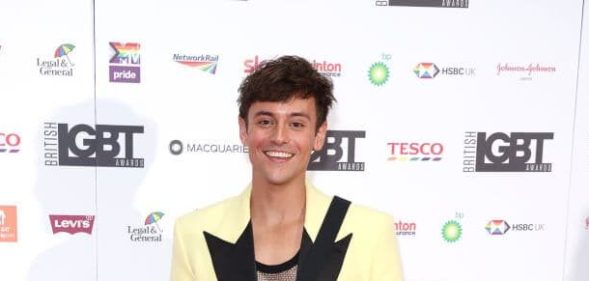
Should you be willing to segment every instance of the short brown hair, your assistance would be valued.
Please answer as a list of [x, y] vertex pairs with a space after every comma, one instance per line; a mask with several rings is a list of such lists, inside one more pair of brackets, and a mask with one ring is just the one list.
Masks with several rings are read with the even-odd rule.
[[335, 100], [333, 93], [333, 84], [331, 80], [317, 72], [309, 62], [303, 58], [296, 56], [283, 56], [276, 59], [265, 62], [261, 67], [253, 72], [243, 80], [238, 90], [240, 95], [237, 101], [239, 105], [239, 116], [245, 120], [247, 125], [247, 116], [250, 108], [253, 103], [261, 101], [276, 102], [283, 102], [295, 97], [306, 99], [312, 97], [315, 99], [315, 103], [317, 119], [316, 130], [326, 121], [329, 110]]

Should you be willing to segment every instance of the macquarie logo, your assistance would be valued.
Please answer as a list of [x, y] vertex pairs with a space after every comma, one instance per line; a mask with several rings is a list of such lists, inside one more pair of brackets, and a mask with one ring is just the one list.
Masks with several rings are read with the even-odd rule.
[[388, 161], [394, 161], [406, 162], [408, 161], [412, 162], [423, 161], [438, 161], [442, 160], [443, 156], [444, 148], [443, 144], [436, 142], [391, 142], [387, 143], [388, 148], [389, 146]]
[[545, 224], [529, 223], [518, 223], [510, 225], [507, 221], [503, 220], [491, 220], [486, 224], [485, 228], [490, 235], [504, 235], [508, 232], [536, 232], [545, 230]]
[[40, 75], [47, 76], [68, 76], [70, 77], [74, 75], [74, 64], [70, 58], [75, 48], [75, 45], [70, 43], [65, 43], [58, 46], [53, 53], [53, 56], [50, 58], [37, 58], [37, 66], [39, 70]]
[[140, 83], [140, 43], [130, 43], [110, 42], [111, 49], [114, 53], [109, 62], [109, 82], [128, 83]]
[[216, 72], [219, 60], [219, 55], [203, 54], [195, 55], [177, 54], [173, 54], [173, 60], [178, 63], [191, 67], [195, 68], [207, 73], [212, 74], [216, 74]]
[[127, 234], [129, 235], [129, 239], [134, 242], [162, 242], [162, 235], [163, 231], [159, 223], [165, 214], [159, 211], [151, 213], [147, 216], [142, 224], [137, 226], [127, 226]]
[[507, 133], [499, 132], [491, 133], [470, 131], [465, 133], [463, 156], [463, 172], [552, 172], [552, 163], [545, 162], [544, 157], [545, 144], [554, 137], [554, 133], [550, 132], [517, 132]]
[[11, 133], [8, 133], [0, 131], [0, 154], [5, 153], [16, 153], [20, 152], [20, 147], [21, 139], [19, 135], [15, 133], [9, 132]]
[[216, 154], [239, 153], [248, 153], [248, 147], [241, 144], [234, 143], [216, 142], [208, 142], [188, 141], [172, 140], [169, 145], [169, 150], [171, 154], [176, 155], [180, 155], [184, 153], [205, 153]]
[[75, 215], [49, 215], [49, 217], [53, 234], [56, 234], [61, 232], [68, 233], [72, 235], [79, 233], [85, 233], [91, 235], [94, 223], [95, 216]]
[[469, 4], [469, 0], [379, 0], [375, 1], [375, 6], [401, 6], [422, 7], [445, 8], [468, 8]]
[[499, 63], [496, 68], [497, 76], [503, 76], [514, 77], [520, 80], [532, 80], [536, 77], [542, 75], [551, 74], [557, 72], [557, 68], [555, 66], [547, 65], [542, 65], [538, 63], [521, 64], [505, 63]]
[[17, 242], [17, 210], [16, 206], [12, 206], [0, 205], [0, 242]]
[[413, 71], [416, 76], [421, 79], [431, 79], [442, 76], [449, 77], [453, 77], [474, 76], [476, 73], [476, 69], [473, 67], [462, 66], [456, 65], [445, 65], [439, 66], [434, 63], [428, 62], [423, 62], [418, 64], [414, 67]]
[[399, 221], [394, 223], [395, 227], [396, 235], [399, 236], [415, 236], [416, 234], [416, 223], [414, 222], [404, 222], [400, 220]]
[[44, 159], [45, 166], [76, 166], [109, 167], [144, 168], [144, 159], [136, 156], [134, 150], [134, 145], [137, 143], [135, 137], [139, 134], [143, 134], [144, 130], [144, 126], [112, 125], [100, 125], [92, 126], [84, 124], [71, 125], [66, 123], [61, 123], [45, 122], [43, 131]]
[[326, 134], [326, 139], [324, 144], [322, 150], [313, 152], [307, 169], [314, 171], [364, 171], [365, 167], [365, 162], [356, 162], [355, 155], [356, 157], [357, 140], [365, 138], [365, 131], [350, 131], [328, 130]]

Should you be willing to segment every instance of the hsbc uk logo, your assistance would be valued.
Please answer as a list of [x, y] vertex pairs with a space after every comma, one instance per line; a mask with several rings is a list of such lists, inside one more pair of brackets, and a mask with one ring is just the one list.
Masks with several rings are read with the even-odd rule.
[[71, 126], [65, 123], [61, 123], [45, 122], [43, 132], [44, 140], [44, 164], [47, 166], [81, 166], [104, 167], [117, 167], [140, 168], [144, 168], [144, 158], [138, 158], [134, 153], [135, 137], [138, 134], [143, 134], [144, 126], [108, 125], [97, 125], [93, 126], [82, 124]]
[[438, 76], [454, 76], [452, 77], [461, 76], [476, 76], [476, 70], [474, 67], [458, 66], [446, 66], [438, 67], [435, 63], [427, 62], [423, 62], [418, 64], [414, 67], [413, 71], [416, 76], [421, 79], [432, 79]]
[[95, 216], [73, 215], [49, 215], [49, 217], [53, 233], [56, 234], [61, 232], [68, 233], [72, 235], [79, 233], [85, 233], [91, 235], [94, 223]]
[[132, 83], [140, 83], [140, 43], [131, 43], [109, 42], [110, 45], [114, 53], [110, 60], [109, 71], [109, 82]]
[[324, 144], [322, 150], [314, 152], [311, 156], [310, 161], [308, 166], [308, 170], [323, 171], [364, 171], [365, 166], [365, 162], [356, 162], [356, 140], [358, 139], [365, 138], [365, 131], [350, 131], [328, 130], [326, 134], [326, 139]]
[[510, 225], [507, 221], [503, 220], [491, 220], [486, 224], [485, 228], [490, 235], [505, 235], [508, 231], [515, 232], [527, 232], [542, 231], [546, 228], [544, 224], [520, 223]]
[[444, 147], [441, 143], [435, 142], [390, 142], [386, 144], [390, 147], [388, 161], [409, 161], [413, 162], [420, 161], [439, 161], [443, 159], [442, 155], [444, 151]]
[[507, 133], [499, 132], [487, 134], [486, 132], [466, 132], [464, 140], [463, 161], [463, 172], [552, 172], [552, 163], [545, 162], [544, 157], [544, 148], [547, 141], [554, 139], [554, 133], [550, 132], [517, 132]]

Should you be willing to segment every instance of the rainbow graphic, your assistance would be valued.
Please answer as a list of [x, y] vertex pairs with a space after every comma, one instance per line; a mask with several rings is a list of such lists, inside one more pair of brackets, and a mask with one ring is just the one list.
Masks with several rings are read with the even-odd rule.
[[415, 66], [413, 71], [416, 75], [418, 78], [425, 79], [431, 79], [435, 77], [439, 72], [439, 68], [433, 63], [419, 63], [419, 64]]
[[219, 57], [218, 55], [189, 55], [173, 54], [173, 60], [181, 64], [191, 67], [199, 69], [204, 72], [212, 74], [216, 74]]

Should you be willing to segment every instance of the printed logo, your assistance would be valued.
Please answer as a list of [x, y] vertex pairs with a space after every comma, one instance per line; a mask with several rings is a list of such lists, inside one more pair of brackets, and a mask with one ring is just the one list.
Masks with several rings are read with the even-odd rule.
[[340, 63], [334, 63], [328, 62], [324, 60], [321, 62], [322, 61], [317, 61], [313, 59], [311, 63], [314, 69], [318, 71], [321, 74], [325, 76], [334, 77], [341, 77], [342, 67]]
[[456, 212], [454, 218], [447, 221], [443, 224], [441, 229], [441, 233], [443, 240], [449, 243], [454, 243], [458, 241], [462, 237], [463, 231], [462, 226], [460, 222], [464, 217], [464, 213], [460, 212]]
[[114, 54], [110, 60], [109, 73], [109, 82], [132, 83], [140, 83], [140, 43], [131, 43], [109, 42]]
[[44, 164], [47, 166], [66, 166], [119, 167], [144, 168], [144, 158], [137, 158], [134, 154], [134, 134], [142, 134], [144, 130], [143, 126], [103, 125], [97, 125], [94, 127], [84, 124], [75, 125], [69, 128], [69, 124], [61, 123], [45, 122], [43, 134], [44, 143]]
[[260, 60], [258, 55], [257, 55], [252, 59], [248, 59], [244, 60], [244, 73], [249, 74], [253, 73], [254, 71], [258, 69], [264, 64], [268, 61], [272, 59], [272, 58]]
[[441, 143], [433, 142], [426, 142], [422, 143], [414, 142], [409, 143], [407, 142], [390, 142], [386, 144], [390, 147], [390, 152], [388, 160], [393, 161], [438, 161], [442, 160], [442, 155], [444, 151], [444, 147]]
[[554, 133], [550, 132], [537, 132], [529, 133], [523, 132], [501, 133], [503, 132], [492, 133], [487, 136], [487, 132], [471, 132], [465, 132], [463, 159], [463, 172], [552, 172], [552, 163], [545, 163], [543, 159], [545, 141], [553, 139]]
[[387, 63], [391, 60], [391, 54], [381, 54], [381, 61], [376, 62], [372, 64], [368, 70], [368, 78], [371, 83], [376, 86], [381, 86], [387, 83], [389, 79], [390, 75], [390, 71]]
[[485, 228], [490, 235], [505, 235], [508, 231], [513, 232], [529, 232], [542, 231], [546, 228], [544, 224], [520, 223], [510, 225], [507, 221], [503, 220], [490, 220], [485, 227]]
[[0, 205], [0, 242], [17, 242], [17, 210], [16, 206], [6, 206]]
[[74, 66], [70, 58], [71, 54], [75, 48], [75, 45], [69, 43], [65, 43], [58, 46], [53, 53], [53, 57], [50, 59], [45, 59], [37, 58], [37, 66], [41, 75], [48, 76], [73, 76]]
[[[365, 131], [347, 131], [327, 130], [326, 139], [324, 144], [322, 150], [313, 152], [308, 166], [308, 170], [337, 171], [364, 171], [365, 166], [365, 162], [356, 162], [355, 158], [356, 146], [356, 139], [361, 138], [365, 138]], [[342, 141], [346, 138], [346, 142]]]
[[589, 230], [589, 215], [587, 218], [586, 216], [585, 223], [585, 229], [588, 230]]
[[72, 235], [79, 233], [86, 233], [91, 235], [94, 223], [95, 216], [73, 215], [49, 215], [49, 217], [53, 233], [54, 234], [61, 232], [68, 233]]
[[492, 220], [487, 223], [487, 224], [485, 228], [488, 232], [489, 234], [494, 235], [502, 235], [506, 233], [510, 228], [509, 224], [506, 221], [502, 220]]
[[162, 242], [162, 235], [163, 231], [158, 222], [159, 222], [165, 214], [162, 212], [157, 211], [149, 214], [144, 221], [143, 225], [137, 227], [127, 226], [127, 232], [131, 241], [136, 242]]
[[399, 221], [395, 223], [396, 236], [415, 236], [416, 234], [416, 223], [413, 222], [409, 223], [401, 221]]
[[8, 133], [0, 132], [0, 153], [16, 153], [20, 151], [20, 147], [21, 139], [19, 135], [15, 133]]
[[435, 64], [431, 63], [420, 63], [414, 68], [413, 72], [418, 76], [416, 77], [424, 79], [429, 79], [433, 78], [439, 73], [439, 69]]
[[413, 0], [378, 0], [374, 2], [376, 6], [402, 6], [423, 7], [446, 8], [468, 8], [469, 4], [469, 0], [421, 0], [417, 1]]
[[173, 59], [174, 61], [187, 66], [199, 69], [204, 72], [212, 74], [215, 74], [216, 72], [219, 59], [219, 55], [211, 55], [207, 54], [195, 55], [173, 54]]
[[476, 69], [472, 67], [456, 66], [445, 66], [439, 67], [433, 63], [430, 62], [426, 63], [420, 63], [415, 66], [413, 70], [417, 77], [421, 79], [432, 79], [438, 75], [445, 76], [474, 76]]
[[442, 236], [445, 241], [449, 243], [453, 243], [458, 241], [461, 238], [462, 234], [462, 227], [460, 223], [458, 221], [454, 220], [449, 220], [443, 225], [442, 230]]
[[214, 154], [237, 153], [248, 153], [248, 147], [241, 144], [235, 144], [237, 143], [230, 144], [226, 143], [202, 142], [186, 142], [186, 146], [182, 141], [178, 140], [172, 140], [169, 145], [169, 150], [171, 154], [176, 155], [180, 155], [185, 151], [188, 153], [210, 153]]
[[520, 80], [531, 80], [539, 75], [544, 74], [551, 73], [555, 73], [557, 70], [555, 66], [546, 66], [538, 64], [531, 63], [527, 65], [521, 65], [505, 63], [503, 64], [499, 63], [497, 66], [497, 76], [505, 75], [509, 75], [518, 76]]

